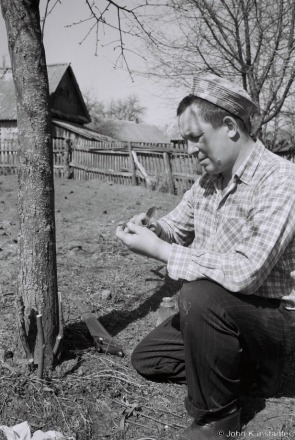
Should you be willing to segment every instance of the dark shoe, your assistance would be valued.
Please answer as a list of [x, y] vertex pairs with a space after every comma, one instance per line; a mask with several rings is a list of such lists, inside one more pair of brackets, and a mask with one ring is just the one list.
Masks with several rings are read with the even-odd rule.
[[199, 425], [195, 422], [189, 427], [179, 436], [179, 440], [217, 440], [230, 438], [231, 439], [237, 439], [240, 435], [240, 409], [232, 414], [223, 419], [206, 424]]

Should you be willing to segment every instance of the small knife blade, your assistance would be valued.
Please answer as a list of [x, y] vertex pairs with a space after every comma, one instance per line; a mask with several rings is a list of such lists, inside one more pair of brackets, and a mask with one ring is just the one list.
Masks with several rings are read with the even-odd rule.
[[148, 229], [150, 226], [150, 224], [156, 210], [157, 209], [156, 206], [152, 206], [154, 207], [149, 208], [146, 214], [146, 217], [148, 217], [148, 220], [144, 221], [147, 223], [145, 225]]

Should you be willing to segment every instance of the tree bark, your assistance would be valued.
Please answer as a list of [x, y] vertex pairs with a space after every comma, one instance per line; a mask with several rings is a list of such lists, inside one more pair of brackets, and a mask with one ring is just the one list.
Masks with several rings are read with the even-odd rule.
[[[20, 164], [18, 177], [19, 181], [18, 204], [19, 236], [19, 263], [18, 296], [22, 298], [24, 309], [23, 315], [28, 345], [36, 361], [38, 357], [37, 349], [39, 344], [37, 332], [36, 316], [42, 314], [45, 347], [44, 352], [44, 364], [45, 370], [49, 370], [54, 363], [53, 348], [58, 331], [58, 307], [57, 284], [55, 231], [53, 166], [51, 118], [49, 106], [49, 89], [45, 55], [40, 27], [39, 0], [0, 0], [7, 31], [12, 70], [16, 93], [18, 129], [18, 140]], [[17, 355], [21, 356], [20, 348]]]

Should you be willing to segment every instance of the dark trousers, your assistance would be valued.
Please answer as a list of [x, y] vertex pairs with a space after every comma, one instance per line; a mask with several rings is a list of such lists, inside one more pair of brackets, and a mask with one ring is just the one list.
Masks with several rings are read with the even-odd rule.
[[295, 312], [285, 310], [280, 300], [264, 298], [252, 295], [244, 295], [229, 292], [217, 284], [205, 279], [185, 284], [180, 293], [179, 300], [179, 313], [167, 319], [142, 340], [133, 352], [132, 363], [135, 369], [146, 378], [158, 381], [172, 381], [188, 384], [188, 396], [185, 402], [186, 408], [191, 416], [195, 417], [198, 422], [216, 420], [236, 408], [241, 384], [241, 373], [245, 358], [249, 362], [284, 359], [295, 350]]

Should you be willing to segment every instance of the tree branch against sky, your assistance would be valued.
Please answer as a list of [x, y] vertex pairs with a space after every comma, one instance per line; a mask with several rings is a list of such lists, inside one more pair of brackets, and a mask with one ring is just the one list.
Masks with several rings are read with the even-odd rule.
[[260, 108], [260, 114], [253, 119], [253, 134], [257, 135], [263, 125], [273, 119], [283, 107], [285, 100], [293, 90], [295, 75], [294, 31], [295, 13], [295, 0], [171, 0], [170, 2], [154, 10], [146, 9], [145, 26], [147, 33], [153, 35], [153, 40], [145, 38], [145, 47], [149, 54], [148, 61], [142, 74], [156, 78], [160, 81], [174, 87], [181, 84], [191, 87], [193, 75], [207, 70], [241, 83]]
[[[130, 0], [127, 2], [128, 6], [117, 1], [109, 0], [85, 0], [86, 4], [85, 13], [88, 12], [87, 16], [74, 23], [67, 25], [71, 27], [87, 22], [89, 26], [85, 35], [79, 44], [82, 44], [91, 34], [95, 33], [95, 56], [98, 56], [98, 48], [102, 37], [108, 28], [116, 32], [115, 39], [107, 42], [106, 44], [111, 46], [118, 54], [116, 59], [115, 66], [120, 65], [127, 70], [133, 81], [132, 71], [129, 65], [128, 52], [136, 54], [140, 58], [145, 59], [142, 53], [133, 49], [132, 39], [141, 38], [144, 36], [152, 41], [156, 46], [157, 42], [153, 38], [152, 33], [148, 32], [143, 19], [145, 8], [152, 8], [158, 6], [147, 0]], [[46, 8], [43, 22], [45, 24], [47, 7]], [[47, 0], [47, 4], [51, 1]]]

